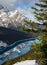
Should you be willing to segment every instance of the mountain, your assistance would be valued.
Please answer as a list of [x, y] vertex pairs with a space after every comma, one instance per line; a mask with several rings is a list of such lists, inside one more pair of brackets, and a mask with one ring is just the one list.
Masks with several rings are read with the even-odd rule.
[[8, 13], [10, 13], [9, 17], [13, 20], [14, 24], [15, 22], [18, 23], [22, 23], [20, 22], [24, 23], [22, 22], [25, 17], [25, 15], [21, 12], [19, 10], [15, 10], [10, 12]]
[[0, 11], [0, 26], [6, 27], [14, 29], [18, 28], [16, 29], [18, 29], [25, 24], [24, 21], [25, 17], [26, 18], [24, 14], [22, 13], [23, 12], [17, 9], [12, 11], [7, 12], [3, 10], [5, 9], [1, 10]]

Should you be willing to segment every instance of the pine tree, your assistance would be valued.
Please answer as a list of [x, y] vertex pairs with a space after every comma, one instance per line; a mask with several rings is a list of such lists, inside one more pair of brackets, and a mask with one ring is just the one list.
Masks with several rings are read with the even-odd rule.
[[34, 13], [36, 20], [44, 24], [45, 26], [45, 30], [47, 30], [47, 0], [39, 0], [39, 3], [34, 3], [36, 4], [34, 5], [38, 7], [33, 7], [32, 8], [34, 11]]
[[36, 6], [39, 6], [37, 8], [33, 7], [31, 8], [34, 9], [35, 18], [39, 21], [43, 23], [46, 22], [47, 22], [47, 0], [40, 0], [40, 2], [39, 3], [35, 3]]
[[[47, 29], [47, 0], [39, 0], [40, 2], [39, 3], [35, 3], [35, 6], [36, 4], [37, 8], [36, 7], [32, 7], [32, 8], [34, 11], [34, 13], [36, 20], [43, 23], [44, 26], [45, 24], [45, 29], [46, 31]], [[40, 61], [40, 65], [47, 65], [47, 31], [44, 32], [46, 33], [41, 32], [44, 34], [40, 37], [41, 39], [41, 44], [38, 44], [38, 48], [36, 44], [35, 47], [34, 52], [36, 52], [36, 54], [33, 54], [38, 57], [40, 56], [39, 60], [40, 58], [41, 60]], [[37, 48], [38, 51], [36, 51]], [[39, 55], [38, 53], [39, 51]], [[40, 54], [40, 52], [41, 52], [41, 53]], [[41, 56], [42, 56], [42, 57], [41, 58]]]

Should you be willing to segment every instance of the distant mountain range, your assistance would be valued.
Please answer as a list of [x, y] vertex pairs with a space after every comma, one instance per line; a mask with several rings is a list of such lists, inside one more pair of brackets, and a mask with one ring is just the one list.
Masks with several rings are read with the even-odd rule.
[[18, 10], [19, 9], [12, 11], [5, 11], [3, 6], [0, 5], [0, 26], [2, 26], [11, 28], [13, 28], [11, 27], [16, 28], [20, 26], [23, 26], [24, 24], [24, 19], [26, 18], [24, 14], [23, 15], [22, 11]]

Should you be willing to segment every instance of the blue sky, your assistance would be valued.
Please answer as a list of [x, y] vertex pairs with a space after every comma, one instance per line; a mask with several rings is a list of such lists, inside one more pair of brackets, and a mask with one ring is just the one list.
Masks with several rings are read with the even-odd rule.
[[36, 20], [34, 18], [33, 11], [31, 10], [31, 7], [35, 5], [33, 4], [39, 0], [0, 0], [0, 4], [2, 4], [5, 8], [6, 6], [9, 10], [13, 10], [18, 8], [18, 9], [22, 10], [27, 17], [32, 20]]
[[32, 7], [36, 4], [33, 4], [39, 0], [18, 0], [20, 1], [16, 1], [15, 5], [14, 3], [14, 8], [18, 8], [22, 10], [23, 10], [24, 14], [25, 12], [26, 17], [27, 17], [32, 20], [34, 21], [35, 19], [34, 20], [33, 10], [32, 12], [31, 7]]
[[15, 7], [26, 8], [28, 8], [34, 5], [34, 1], [32, 0], [24, 0], [22, 1], [18, 1], [15, 3]]

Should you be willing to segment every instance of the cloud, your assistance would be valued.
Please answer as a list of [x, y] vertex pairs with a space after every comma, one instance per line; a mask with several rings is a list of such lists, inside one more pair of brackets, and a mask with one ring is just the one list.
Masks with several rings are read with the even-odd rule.
[[9, 8], [7, 9], [12, 9], [14, 4], [17, 0], [0, 0], [0, 4], [4, 5], [2, 6]]
[[26, 2], [31, 2], [33, 0], [20, 0], [18, 1], [23, 3]]
[[0, 0], [0, 4], [4, 5], [3, 6], [8, 8], [9, 9], [13, 9], [14, 8], [14, 4], [18, 3], [23, 4], [27, 4], [33, 0]]

